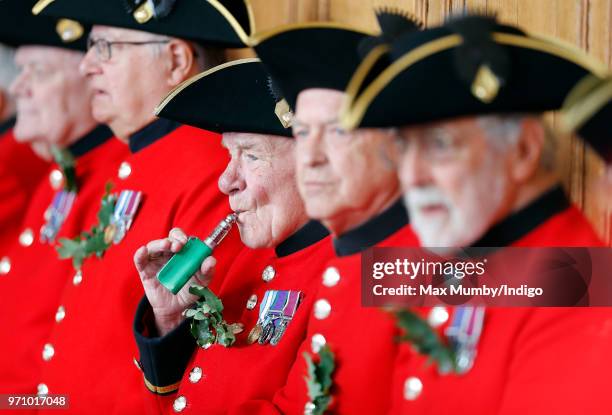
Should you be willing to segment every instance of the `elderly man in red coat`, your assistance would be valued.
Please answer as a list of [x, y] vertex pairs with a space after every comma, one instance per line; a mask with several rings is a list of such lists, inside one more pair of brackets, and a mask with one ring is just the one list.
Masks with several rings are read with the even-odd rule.
[[[399, 126], [399, 174], [414, 228], [424, 246], [439, 247], [555, 247], [594, 247], [603, 245], [582, 213], [567, 200], [556, 175], [554, 138], [538, 113], [560, 108], [566, 94], [579, 79], [591, 71], [602, 73], [605, 69], [577, 51], [526, 34], [517, 28], [501, 25], [488, 17], [464, 17], [387, 46], [388, 66], [382, 70], [376, 67], [374, 53], [365, 61], [361, 71], [370, 71], [370, 83], [354, 89], [343, 120], [349, 125]], [[584, 413], [607, 414], [612, 402], [604, 384], [612, 362], [607, 351], [612, 341], [612, 312], [605, 308], [520, 308], [446, 307], [412, 310], [412, 323], [406, 324], [409, 341], [401, 346], [395, 360], [390, 413], [423, 414], [454, 413], [487, 414], [545, 413], [566, 414]], [[437, 343], [426, 348], [410, 332], [416, 318], [422, 330], [431, 332]], [[417, 99], [404, 99], [399, 106], [396, 99], [409, 93]]]
[[[108, 125], [116, 136], [130, 151], [111, 179], [113, 187], [101, 202], [97, 218], [80, 238], [64, 240], [60, 251], [63, 257], [71, 258], [76, 268], [74, 273], [77, 284], [67, 284], [57, 305], [64, 310], [64, 318], [56, 324], [47, 339], [38, 346], [44, 361], [38, 381], [39, 393], [69, 393], [71, 413], [142, 413], [142, 376], [133, 363], [138, 353], [131, 331], [133, 315], [143, 294], [141, 282], [132, 262], [133, 253], [146, 242], [167, 234], [174, 227], [180, 226], [198, 235], [207, 235], [230, 211], [226, 197], [219, 192], [216, 183], [227, 163], [227, 153], [221, 146], [219, 134], [182, 125], [178, 122], [155, 118], [154, 109], [163, 97], [182, 82], [219, 62], [222, 56], [220, 47], [242, 46], [250, 25], [248, 9], [240, 2], [231, 2], [229, 11], [221, 2], [181, 1], [142, 2], [58, 0], [53, 2], [41, 1], [33, 9], [35, 13], [79, 20], [93, 25], [88, 41], [88, 50], [80, 65], [80, 71], [88, 80], [94, 92], [91, 102], [93, 118]], [[218, 275], [222, 276], [237, 252], [244, 248], [233, 231], [215, 252], [219, 262]], [[227, 19], [230, 14], [236, 14], [237, 19]]]
[[[0, 3], [0, 39], [17, 46], [15, 59], [20, 71], [9, 88], [16, 102], [17, 118], [13, 133], [15, 139], [34, 148], [53, 146], [56, 163], [47, 171], [49, 180], [41, 180], [33, 193], [29, 195], [27, 208], [23, 207], [23, 220], [13, 219], [20, 232], [12, 236], [10, 245], [2, 249], [0, 289], [1, 293], [0, 310], [3, 328], [1, 341], [4, 352], [0, 358], [0, 390], [4, 393], [33, 393], [42, 363], [41, 348], [61, 312], [58, 308], [59, 297], [70, 275], [70, 264], [59, 260], [55, 247], [60, 237], [75, 237], [81, 232], [103, 193], [105, 181], [126, 152], [121, 144], [113, 140], [111, 130], [97, 124], [90, 114], [90, 92], [85, 78], [78, 72], [78, 63], [83, 56], [86, 28], [75, 22], [62, 24], [57, 19], [31, 16], [32, 2], [11, 0]], [[9, 165], [20, 165], [17, 171], [28, 170], [28, 159], [9, 159]], [[29, 307], [24, 307], [23, 298], [15, 293], [28, 292]], [[12, 195], [3, 204], [3, 209], [11, 204]], [[2, 157], [17, 157], [15, 152], [1, 155]], [[20, 189], [12, 189], [18, 195]]]
[[[9, 92], [10, 85], [19, 72], [14, 60], [14, 49], [0, 43], [0, 198], [3, 202], [0, 208], [0, 258], [6, 255], [5, 246], [13, 242], [18, 234], [19, 226], [25, 212], [28, 202], [37, 184], [43, 177], [48, 167], [47, 160], [36, 155], [28, 145], [17, 142], [13, 134], [13, 129], [15, 122], [15, 106], [14, 99]], [[5, 261], [6, 268], [9, 263]]]
[[[160, 109], [160, 115], [223, 133], [223, 143], [232, 158], [219, 179], [219, 189], [229, 197], [231, 207], [237, 214], [237, 223], [242, 241], [250, 248], [237, 257], [219, 286], [214, 275], [210, 286], [223, 302], [223, 319], [240, 327], [235, 334], [235, 341], [228, 345], [198, 337], [197, 342], [189, 331], [199, 321], [185, 318], [184, 313], [198, 298], [183, 292], [174, 297], [154, 278], [171, 253], [182, 247], [187, 239], [182, 230], [174, 229], [168, 239], [150, 242], [135, 254], [135, 263], [140, 273], [148, 300], [141, 304], [136, 316], [135, 329], [148, 398], [155, 401], [155, 411], [163, 413], [197, 413], [222, 414], [239, 407], [243, 402], [256, 399], [270, 399], [284, 383], [300, 346], [305, 341], [306, 327], [312, 310], [325, 262], [334, 255], [327, 229], [317, 222], [309, 221], [295, 181], [295, 141], [291, 135], [292, 112], [258, 59], [244, 59], [225, 64], [197, 76], [171, 94]], [[213, 259], [207, 259], [202, 266], [200, 280], [210, 278]]]
[[[325, 266], [305, 339], [284, 387], [278, 390], [273, 399], [247, 402], [233, 413], [320, 413], [325, 410], [341, 413], [385, 413], [388, 401], [385, 391], [389, 388], [393, 361], [379, 356], [393, 356], [396, 350], [394, 338], [398, 333], [392, 317], [380, 310], [361, 307], [361, 253], [369, 248], [389, 246], [417, 246], [418, 242], [408, 222], [408, 216], [401, 200], [399, 182], [395, 172], [394, 157], [395, 131], [390, 129], [366, 128], [348, 131], [340, 125], [340, 116], [347, 85], [358, 64], [360, 43], [375, 39], [361, 31], [332, 24], [315, 23], [304, 25], [290, 25], [257, 35], [254, 48], [291, 103], [295, 101], [296, 113], [293, 128], [297, 143], [297, 181], [309, 216], [322, 222], [332, 232], [335, 255]], [[405, 34], [415, 31], [419, 25], [405, 17], [382, 12], [378, 17], [382, 27], [390, 21]], [[336, 367], [330, 379], [323, 380], [331, 362]], [[325, 362], [326, 368], [315, 369], [311, 366]], [[328, 389], [333, 390], [333, 398], [329, 399]], [[341, 386], [330, 389], [330, 384]]]

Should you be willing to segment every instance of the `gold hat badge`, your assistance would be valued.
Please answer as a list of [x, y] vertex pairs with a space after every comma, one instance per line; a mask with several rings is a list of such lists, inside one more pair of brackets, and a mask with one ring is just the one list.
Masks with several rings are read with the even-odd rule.
[[284, 128], [288, 128], [291, 127], [293, 119], [293, 113], [290, 108], [286, 100], [282, 99], [276, 103], [275, 108], [275, 113], [279, 119]]
[[475, 78], [471, 86], [471, 91], [473, 95], [481, 101], [487, 104], [493, 101], [498, 94], [501, 84], [500, 80], [486, 64], [484, 64], [479, 67]]
[[84, 32], [83, 26], [78, 22], [73, 20], [67, 19], [60, 19], [56, 25], [56, 31], [64, 43], [69, 43], [75, 41], [79, 39], [83, 36]]

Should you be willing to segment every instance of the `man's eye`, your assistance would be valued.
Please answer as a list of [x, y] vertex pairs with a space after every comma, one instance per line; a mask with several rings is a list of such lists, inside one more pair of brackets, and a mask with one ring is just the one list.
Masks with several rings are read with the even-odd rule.
[[331, 132], [336, 135], [340, 135], [341, 136], [346, 135], [347, 131], [343, 128], [339, 126], [335, 126], [331, 128]]
[[432, 140], [432, 143], [436, 149], [448, 149], [452, 147], [453, 147], [453, 141], [451, 137], [447, 136], [436, 135]]
[[253, 161], [259, 160], [258, 159], [258, 157], [252, 154], [246, 153], [245, 152], [245, 156], [248, 160]]
[[307, 137], [308, 135], [308, 130], [304, 129], [294, 129], [293, 132], [294, 137], [299, 138]]

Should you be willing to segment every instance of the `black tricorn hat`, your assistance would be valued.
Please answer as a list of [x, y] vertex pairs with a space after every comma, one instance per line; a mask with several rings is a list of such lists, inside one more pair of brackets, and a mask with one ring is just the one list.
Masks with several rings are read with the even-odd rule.
[[85, 0], [39, 0], [33, 9], [33, 13], [58, 17], [62, 16], [94, 24], [138, 30], [180, 38], [222, 47], [246, 47], [249, 35], [253, 29], [252, 11], [247, 0]]
[[602, 79], [591, 74], [580, 80], [568, 95], [561, 112], [562, 127], [565, 132], [575, 132], [608, 162], [612, 162], [612, 76]]
[[185, 81], [168, 94], [157, 107], [155, 111], [159, 117], [175, 120], [181, 123], [221, 133], [226, 132], [245, 132], [292, 137], [291, 127], [292, 113], [258, 58], [249, 58], [228, 62], [201, 73]]
[[322, 22], [311, 22], [285, 25], [255, 35], [252, 39], [252, 45], [268, 72], [278, 84], [290, 106], [294, 109], [298, 94], [303, 90], [311, 88], [323, 88], [344, 91], [355, 69], [360, 61], [358, 50], [359, 43], [371, 34], [336, 23]]
[[[436, 121], [455, 117], [497, 113], [538, 113], [560, 108], [567, 93], [577, 81], [590, 72], [605, 73], [608, 69], [578, 49], [556, 40], [526, 34], [517, 28], [499, 24], [492, 17], [470, 16], [449, 21], [443, 26], [403, 35], [390, 44], [379, 45], [373, 49], [356, 71], [347, 89], [348, 98], [340, 119], [346, 128], [402, 126]], [[381, 60], [388, 62], [383, 69], [380, 64]]]
[[15, 47], [25, 45], [39, 45], [57, 47], [85, 51], [87, 37], [90, 27], [79, 22], [61, 17], [34, 16], [31, 11], [35, 1], [31, 0], [0, 0], [0, 42]]

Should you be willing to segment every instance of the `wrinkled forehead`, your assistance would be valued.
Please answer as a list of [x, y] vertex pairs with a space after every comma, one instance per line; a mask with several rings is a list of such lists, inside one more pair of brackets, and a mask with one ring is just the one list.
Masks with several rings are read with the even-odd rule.
[[162, 36], [143, 31], [131, 29], [100, 25], [94, 25], [90, 33], [89, 37], [95, 39], [102, 38], [106, 40], [116, 40], [137, 41], [141, 41], [159, 38]]
[[303, 90], [299, 93], [296, 104], [296, 109], [294, 123], [301, 124], [323, 124], [333, 122], [337, 122], [346, 95], [343, 91], [321, 88], [312, 88]]
[[480, 128], [477, 121], [477, 117], [472, 116], [468, 117], [465, 117], [449, 119], [411, 126], [405, 126], [399, 129], [400, 135], [407, 138], [413, 136], [426, 136], [438, 133], [446, 133], [455, 136], [472, 136], [480, 132]]
[[46, 64], [47, 66], [68, 65], [78, 64], [79, 60], [83, 57], [83, 53], [78, 51], [69, 50], [57, 47], [38, 45], [26, 45], [18, 47], [15, 54], [15, 61], [17, 65], [22, 66], [29, 64]]
[[229, 149], [238, 148], [243, 148], [264, 147], [269, 145], [270, 141], [270, 136], [266, 135], [253, 133], [235, 132], [224, 132], [222, 135], [222, 144], [225, 148]]

